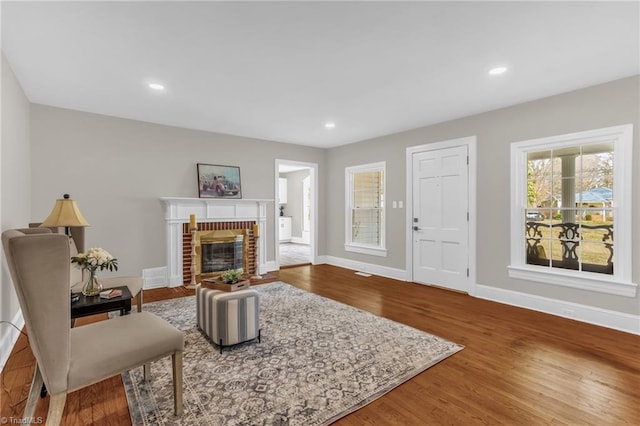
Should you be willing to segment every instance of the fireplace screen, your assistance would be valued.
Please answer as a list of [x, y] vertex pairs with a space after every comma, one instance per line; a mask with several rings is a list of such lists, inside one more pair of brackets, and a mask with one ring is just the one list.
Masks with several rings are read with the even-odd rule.
[[238, 269], [243, 268], [243, 241], [242, 239], [231, 242], [219, 242], [201, 243], [201, 273], [207, 273], [223, 271], [231, 269]]

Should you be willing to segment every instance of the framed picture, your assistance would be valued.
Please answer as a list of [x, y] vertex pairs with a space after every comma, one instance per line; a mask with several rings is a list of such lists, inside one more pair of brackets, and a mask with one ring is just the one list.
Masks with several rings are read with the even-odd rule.
[[198, 185], [199, 198], [242, 198], [241, 193], [241, 189], [240, 168], [233, 166], [216, 165], [197, 163]]

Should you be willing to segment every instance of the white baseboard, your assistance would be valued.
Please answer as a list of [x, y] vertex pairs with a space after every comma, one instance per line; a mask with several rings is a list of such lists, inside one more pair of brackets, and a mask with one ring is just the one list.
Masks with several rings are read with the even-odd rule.
[[[19, 336], [19, 331], [10, 325], [2, 322], [2, 328], [8, 328], [8, 330], [0, 340], [0, 371], [2, 371]], [[11, 321], [11, 323], [18, 327], [21, 330], [24, 326], [24, 318], [20, 309]]]
[[476, 285], [475, 297], [481, 298], [510, 305], [529, 309], [575, 320], [635, 334], [640, 334], [640, 316], [613, 311], [600, 308], [533, 295], [484, 285]]
[[143, 290], [147, 290], [161, 288], [165, 288], [169, 287], [166, 282], [162, 283], [157, 283], [147, 284], [147, 281], [145, 281], [143, 285]]
[[143, 282], [143, 290], [159, 288], [164, 288], [168, 286], [168, 267], [157, 267], [155, 268], [148, 268], [142, 270]]
[[264, 273], [279, 270], [277, 269], [275, 260], [273, 261], [268, 261], [262, 264], [260, 273]]
[[291, 243], [304, 244], [309, 245], [309, 241], [304, 239], [301, 237], [292, 237], [291, 239]]
[[[342, 267], [348, 269], [365, 272], [372, 274], [402, 281], [406, 281], [406, 275], [405, 270], [387, 267], [379, 265], [356, 261], [339, 257], [329, 256], [318, 256], [318, 263], [325, 263], [335, 266]], [[323, 259], [323, 262], [319, 261]]]

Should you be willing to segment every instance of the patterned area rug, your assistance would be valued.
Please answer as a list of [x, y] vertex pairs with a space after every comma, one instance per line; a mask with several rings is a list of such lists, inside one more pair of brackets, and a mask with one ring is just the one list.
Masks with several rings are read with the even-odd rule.
[[252, 287], [260, 293], [260, 323], [263, 341], [235, 346], [220, 353], [195, 326], [195, 297], [189, 297], [145, 304], [144, 309], [163, 317], [185, 333], [186, 345], [184, 356], [184, 414], [180, 417], [174, 416], [170, 357], [152, 364], [152, 379], [146, 383], [142, 381], [142, 367], [123, 374], [132, 421], [136, 425], [326, 425], [360, 408], [438, 362], [461, 350], [462, 346], [404, 325], [299, 289], [281, 282]]

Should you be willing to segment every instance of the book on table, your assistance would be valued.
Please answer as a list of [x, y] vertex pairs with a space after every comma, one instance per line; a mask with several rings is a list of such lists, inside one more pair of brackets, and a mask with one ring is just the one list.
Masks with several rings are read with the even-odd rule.
[[100, 298], [107, 299], [109, 299], [122, 296], [122, 290], [118, 289], [110, 289], [108, 290], [102, 291], [100, 294]]

